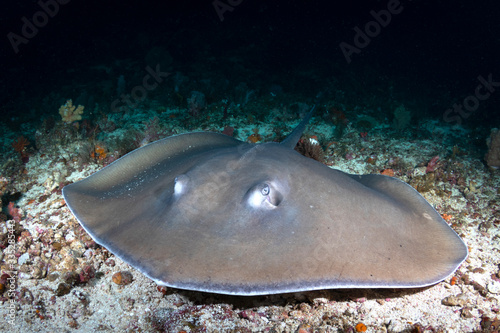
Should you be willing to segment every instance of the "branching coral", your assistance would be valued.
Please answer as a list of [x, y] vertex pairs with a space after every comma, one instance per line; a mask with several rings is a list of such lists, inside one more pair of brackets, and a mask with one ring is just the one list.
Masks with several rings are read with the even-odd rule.
[[23, 154], [23, 153], [25, 149], [30, 143], [24, 136], [19, 136], [16, 141], [12, 142], [12, 146], [16, 152]]
[[307, 138], [303, 139], [300, 139], [297, 144], [295, 148], [296, 151], [305, 156], [314, 159], [318, 161], [323, 162], [325, 158], [325, 154], [323, 149], [317, 140], [313, 138]]
[[29, 159], [29, 155], [27, 150], [26, 147], [31, 144], [30, 143], [24, 136], [19, 136], [16, 141], [12, 142], [12, 146], [14, 150], [20, 154], [22, 162], [27, 163]]
[[82, 115], [84, 110], [84, 106], [78, 105], [78, 107], [73, 106], [72, 101], [71, 99], [66, 101], [66, 103], [59, 108], [59, 113], [61, 116], [63, 121], [69, 124], [75, 121], [78, 121], [82, 119]]

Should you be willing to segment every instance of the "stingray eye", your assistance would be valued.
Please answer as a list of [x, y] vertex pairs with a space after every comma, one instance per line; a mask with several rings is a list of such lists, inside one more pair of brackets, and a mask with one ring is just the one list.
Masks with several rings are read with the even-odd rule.
[[268, 184], [264, 184], [261, 190], [262, 195], [265, 196], [269, 195], [270, 191], [270, 188]]
[[245, 196], [245, 200], [251, 207], [258, 208], [272, 209], [277, 207], [281, 202], [283, 198], [282, 194], [271, 184], [267, 183], [262, 183], [254, 186], [249, 190]]

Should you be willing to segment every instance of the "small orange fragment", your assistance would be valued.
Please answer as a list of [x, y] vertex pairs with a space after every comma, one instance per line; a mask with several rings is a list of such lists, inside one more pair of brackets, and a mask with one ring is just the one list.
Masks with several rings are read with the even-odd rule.
[[133, 277], [131, 273], [126, 271], [122, 271], [114, 274], [113, 273], [112, 279], [115, 284], [122, 285], [127, 285], [131, 283], [133, 279]]
[[99, 145], [96, 145], [94, 149], [95, 150], [90, 153], [91, 158], [100, 160], [104, 160], [106, 158], [107, 154], [105, 148]]
[[448, 214], [443, 214], [441, 215], [444, 220], [449, 221], [453, 218], [453, 216]]
[[251, 134], [248, 138], [248, 141], [252, 143], [258, 143], [256, 142], [261, 141], [262, 138], [260, 134], [254, 133], [255, 134]]
[[98, 158], [102, 160], [103, 159], [106, 157], [106, 152], [104, 148], [100, 146], [97, 146], [95, 149], [96, 153], [98, 154]]
[[361, 323], [358, 323], [355, 327], [356, 331], [359, 332], [365, 332], [367, 329], [366, 325], [360, 322]]
[[395, 174], [393, 169], [385, 169], [380, 173], [383, 175], [394, 177]]
[[372, 157], [368, 157], [365, 161], [365, 162], [370, 164], [375, 165], [376, 161], [376, 158]]
[[335, 141], [332, 141], [328, 143], [327, 146], [328, 147], [332, 146], [330, 145], [335, 145], [339, 143]]
[[452, 285], [455, 285], [457, 282], [458, 278], [455, 276], [453, 276], [450, 281], [451, 286]]
[[160, 292], [164, 295], [166, 295], [167, 291], [167, 288], [164, 286], [157, 285], [157, 289], [159, 293]]

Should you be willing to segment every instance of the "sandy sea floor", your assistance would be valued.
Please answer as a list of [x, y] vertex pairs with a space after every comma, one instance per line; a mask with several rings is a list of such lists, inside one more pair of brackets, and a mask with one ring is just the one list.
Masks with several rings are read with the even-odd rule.
[[[92, 241], [70, 212], [61, 195], [61, 186], [83, 178], [102, 168], [104, 161], [94, 159], [82, 164], [79, 158], [80, 140], [32, 151], [28, 161], [23, 165], [15, 154], [3, 160], [0, 178], [0, 193], [12, 193], [2, 199], [17, 203], [9, 209], [8, 221], [0, 223], [2, 286], [0, 332], [93, 332], [97, 331], [138, 332], [362, 332], [451, 332], [497, 331], [500, 293], [499, 196], [500, 171], [489, 171], [478, 154], [470, 153], [464, 146], [444, 144], [465, 134], [460, 130], [428, 123], [428, 134], [424, 138], [410, 139], [404, 136], [384, 136], [384, 126], [363, 136], [348, 126], [341, 139], [328, 144], [326, 163], [345, 172], [365, 174], [391, 169], [395, 176], [417, 188], [465, 241], [470, 251], [469, 257], [450, 278], [431, 287], [419, 289], [379, 290], [327, 290], [253, 297], [238, 297], [162, 288]], [[319, 119], [307, 128], [306, 134], [331, 138], [331, 128]], [[246, 140], [256, 125], [235, 124], [238, 139]], [[273, 139], [270, 128], [260, 124], [260, 132], [265, 142]], [[429, 161], [439, 155], [438, 163], [431, 172], [426, 172]], [[187, 132], [187, 128], [169, 128], [174, 133]], [[207, 126], [188, 130], [223, 130]], [[107, 136], [119, 135], [118, 130], [110, 131]], [[289, 129], [297, 123], [290, 122]]]

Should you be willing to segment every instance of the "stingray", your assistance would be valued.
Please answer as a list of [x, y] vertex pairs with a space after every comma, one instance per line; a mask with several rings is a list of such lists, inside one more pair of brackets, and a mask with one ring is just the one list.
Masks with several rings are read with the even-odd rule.
[[83, 227], [95, 241], [160, 285], [183, 289], [233, 295], [257, 295], [339, 288], [409, 288], [433, 285], [450, 276], [468, 255], [467, 247], [430, 204], [411, 186], [395, 178], [378, 174], [354, 175], [339, 171], [297, 153], [294, 148], [311, 116], [312, 110], [283, 142], [250, 144], [222, 134], [207, 132], [196, 132], [177, 135], [157, 141], [133, 151], [85, 179], [63, 187], [63, 194], [69, 208]]

